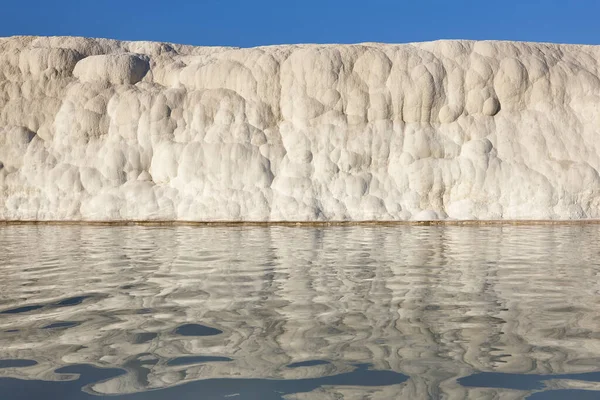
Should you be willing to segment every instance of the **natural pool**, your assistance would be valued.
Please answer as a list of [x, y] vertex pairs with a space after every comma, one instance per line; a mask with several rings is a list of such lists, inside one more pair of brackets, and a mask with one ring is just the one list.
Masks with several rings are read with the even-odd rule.
[[4, 399], [95, 399], [109, 396], [116, 399], [439, 399], [522, 399], [600, 399], [600, 225], [566, 226], [499, 226], [481, 227], [421, 226], [267, 227], [110, 227], [88, 226], [0, 226], [0, 397]]

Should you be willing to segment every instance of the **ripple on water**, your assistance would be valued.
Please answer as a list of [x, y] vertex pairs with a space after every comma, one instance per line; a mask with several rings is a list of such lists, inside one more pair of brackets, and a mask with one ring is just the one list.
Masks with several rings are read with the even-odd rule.
[[141, 333], [135, 333], [133, 343], [136, 344], [142, 344], [147, 343], [157, 338], [159, 334], [152, 332], [145, 332]]
[[38, 362], [34, 360], [18, 359], [14, 359], [12, 360], [0, 360], [0, 369], [9, 368], [22, 368], [32, 366], [34, 366], [38, 364]]
[[45, 326], [41, 329], [65, 329], [70, 328], [76, 326], [80, 324], [79, 322], [69, 321], [66, 321], [62, 322], [56, 322]]
[[2, 311], [0, 311], [0, 314], [15, 314], [26, 313], [42, 309], [46, 307], [66, 307], [79, 305], [83, 303], [86, 299], [94, 297], [91, 294], [86, 296], [79, 296], [67, 298], [63, 300], [53, 303], [47, 305], [39, 304], [34, 304], [10, 309]]
[[203, 325], [197, 324], [185, 324], [180, 326], [175, 329], [175, 334], [183, 336], [212, 336], [221, 334], [223, 331], [218, 329]]
[[306, 367], [324, 365], [331, 364], [327, 361], [323, 360], [307, 360], [309, 361], [305, 361], [293, 363], [287, 365], [288, 368], [293, 368]]
[[553, 381], [568, 380], [584, 382], [591, 382], [600, 383], [600, 372], [585, 373], [577, 374], [557, 374], [551, 375], [495, 373], [486, 372], [471, 375], [467, 377], [461, 378], [457, 381], [462, 385], [468, 387], [477, 387], [498, 388], [527, 391], [535, 391], [543, 389], [549, 383]]
[[32, 311], [38, 310], [44, 307], [43, 305], [30, 305], [28, 306], [24, 306], [6, 310], [0, 312], [0, 314], [13, 314], [26, 313]]
[[185, 356], [183, 357], [178, 357], [168, 361], [166, 365], [172, 366], [176, 366], [196, 364], [215, 362], [224, 362], [233, 361], [233, 359], [227, 357], [211, 356]]
[[60, 307], [64, 307], [80, 305], [82, 303], [87, 299], [93, 297], [89, 295], [85, 296], [79, 296], [67, 298], [60, 301], [56, 303], [56, 306]]

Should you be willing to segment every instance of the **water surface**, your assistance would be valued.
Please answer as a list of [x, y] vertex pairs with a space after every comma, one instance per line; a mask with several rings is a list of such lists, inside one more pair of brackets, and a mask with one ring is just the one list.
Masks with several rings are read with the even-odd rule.
[[1, 226], [0, 233], [0, 391], [6, 399], [95, 399], [109, 396], [116, 399], [389, 399], [396, 398], [419, 399], [519, 399], [600, 398], [600, 226], [420, 227], [416, 226], [307, 228], [271, 227], [155, 227]]

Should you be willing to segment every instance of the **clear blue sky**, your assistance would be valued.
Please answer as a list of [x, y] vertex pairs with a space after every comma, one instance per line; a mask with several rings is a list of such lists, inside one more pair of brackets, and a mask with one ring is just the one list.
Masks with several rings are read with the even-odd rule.
[[352, 43], [372, 41], [396, 43], [442, 39], [492, 39], [573, 43], [600, 44], [600, 0], [410, 0], [297, 0], [169, 0], [165, 1], [151, 0], [7, 0], [0, 8], [0, 36], [26, 35], [68, 35], [115, 38], [125, 40], [151, 40], [200, 45], [226, 45], [246, 47], [258, 45], [289, 43]]

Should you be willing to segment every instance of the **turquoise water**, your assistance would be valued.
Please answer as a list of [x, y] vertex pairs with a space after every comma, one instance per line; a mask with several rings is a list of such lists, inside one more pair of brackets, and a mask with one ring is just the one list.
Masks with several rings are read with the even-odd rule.
[[424, 227], [413, 226], [308, 228], [268, 227], [151, 227], [1, 226], [0, 236], [0, 398], [5, 399], [247, 399], [521, 399], [600, 398], [600, 226]]

